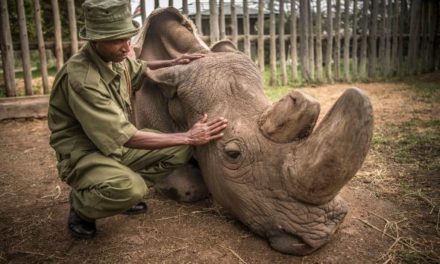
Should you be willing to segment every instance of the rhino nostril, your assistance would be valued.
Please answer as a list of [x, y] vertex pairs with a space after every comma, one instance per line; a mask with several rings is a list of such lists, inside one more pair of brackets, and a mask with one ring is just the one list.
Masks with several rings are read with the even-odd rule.
[[272, 248], [283, 253], [297, 255], [306, 255], [312, 252], [317, 249], [311, 246], [304, 242], [301, 238], [297, 236], [292, 234], [288, 234], [284, 233], [285, 234], [277, 235], [273, 236], [269, 238], [269, 241]]

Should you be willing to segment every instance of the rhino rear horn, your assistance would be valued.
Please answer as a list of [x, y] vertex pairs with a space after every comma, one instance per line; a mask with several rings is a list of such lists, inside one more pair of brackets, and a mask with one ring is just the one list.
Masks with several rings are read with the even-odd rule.
[[320, 110], [320, 106], [318, 102], [310, 96], [298, 91], [293, 91], [271, 106], [261, 115], [258, 122], [260, 130], [265, 137], [277, 143], [285, 143], [304, 138], [310, 134], [316, 123]]
[[351, 88], [344, 92], [313, 133], [306, 140], [295, 146], [296, 150], [286, 157], [283, 167], [283, 178], [284, 184], [291, 195], [304, 202], [314, 204], [323, 204], [329, 202], [338, 194], [340, 190], [356, 173], [360, 168], [366, 156], [370, 146], [373, 132], [373, 110], [369, 99], [362, 91], [356, 88]]

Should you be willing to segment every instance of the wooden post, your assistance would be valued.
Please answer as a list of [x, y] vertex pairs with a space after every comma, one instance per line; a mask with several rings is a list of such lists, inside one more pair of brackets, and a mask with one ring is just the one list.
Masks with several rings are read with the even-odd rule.
[[350, 74], [350, 61], [349, 57], [350, 53], [350, 43], [349, 22], [349, 13], [350, 15], [349, 4], [350, 4], [349, 0], [344, 0], [344, 81], [348, 82], [351, 81]]
[[316, 64], [317, 68], [315, 69], [317, 70], [316, 75], [317, 79], [319, 82], [323, 82], [322, 53], [322, 38], [321, 34], [322, 30], [321, 25], [321, 0], [317, 0], [317, 12], [316, 27], [316, 31], [315, 35], [316, 39]]
[[219, 3], [219, 7], [220, 25], [220, 39], [224, 39], [226, 37], [225, 26], [225, 21], [224, 4], [224, 0], [220, 0]]
[[141, 17], [142, 23], [145, 21], [146, 17], [146, 5], [145, 0], [140, 0], [141, 13]]
[[297, 20], [296, 9], [296, 0], [291, 0], [291, 7], [290, 28], [290, 50], [292, 63], [291, 68], [291, 77], [293, 81], [297, 81], [298, 77], [297, 66], [297, 23], [296, 18]]
[[275, 39], [276, 26], [274, 8], [274, 0], [270, 0], [270, 52], [270, 85], [275, 87], [276, 83], [276, 37]]
[[[172, 0], [168, 0], [168, 6], [173, 7], [174, 5], [174, 1]], [[145, 1], [146, 0], [144, 0], [144, 1]]]
[[333, 81], [332, 71], [332, 67], [333, 37], [333, 26], [332, 5], [332, 1], [331, 0], [327, 0], [327, 26], [326, 24], [327, 32], [326, 55], [326, 76], [329, 82]]
[[27, 33], [26, 18], [25, 13], [24, 4], [23, 0], [17, 0], [17, 8], [18, 18], [20, 33], [21, 55], [22, 59], [25, 87], [25, 91], [26, 95], [33, 95], [32, 86], [32, 72], [30, 60], [29, 42]]
[[[438, 15], [439, 11], [439, 4], [438, 2], [430, 1], [429, 24], [429, 44], [427, 53], [428, 57], [427, 66], [427, 71], [434, 71], [435, 69], [436, 48], [435, 50], [436, 39], [435, 41], [437, 31], [439, 26], [437, 20]], [[439, 49], [436, 53], [440, 53]]]
[[404, 57], [404, 38], [405, 24], [405, 20], [408, 18], [406, 10], [406, 0], [400, 0], [401, 2], [400, 9], [400, 13], [399, 34], [399, 38], [398, 57], [397, 70], [399, 74], [405, 73], [406, 69], [407, 61], [405, 64]]
[[362, 38], [361, 43], [360, 64], [360, 76], [362, 79], [366, 79], [367, 75], [367, 67], [366, 69], [367, 63], [367, 47], [368, 27], [368, 16], [369, 4], [370, 0], [364, 0], [363, 6], [362, 21]]
[[412, 74], [416, 73], [418, 62], [418, 52], [420, 33], [420, 17], [422, 0], [413, 0], [411, 8], [411, 13], [409, 41], [409, 60], [408, 58], [409, 64], [409, 73]]
[[310, 62], [309, 63], [310, 79], [313, 80], [315, 75], [315, 59], [314, 50], [313, 21], [313, 9], [311, 4], [312, 0], [309, 0], [307, 4], [309, 4], [307, 8], [309, 13], [308, 16], [309, 20], [308, 35], [309, 33], [308, 39], [308, 43], [309, 47], [308, 52], [309, 50], [309, 58]]
[[182, 0], [182, 12], [184, 15], [188, 15], [188, 0]]
[[196, 14], [195, 18], [196, 22], [196, 26], [198, 30], [200, 36], [201, 35], [202, 37], [203, 33], [202, 20], [201, 11], [201, 7], [200, 0], [196, 0]]
[[264, 0], [259, 0], [258, 3], [258, 24], [257, 28], [258, 32], [258, 61], [259, 69], [262, 74], [263, 77], [264, 75], [264, 66], [265, 68], [264, 61]]
[[284, 32], [285, 30], [284, 22], [285, 18], [284, 9], [284, 0], [279, 0], [279, 37], [280, 57], [281, 78], [281, 83], [283, 86], [287, 84], [287, 74], [286, 63], [285, 44], [285, 36]]
[[309, 81], [311, 80], [308, 55], [309, 53], [308, 48], [308, 21], [309, 23], [308, 15], [309, 11], [308, 10], [308, 5], [307, 0], [300, 0], [300, 55], [301, 65], [302, 77], [305, 81]]
[[236, 12], [235, 4], [235, 0], [231, 0], [231, 18], [232, 36], [232, 41], [237, 47], [238, 43], [238, 26]]
[[5, 83], [5, 93], [7, 97], [16, 97], [16, 91], [15, 74], [14, 67], [15, 63], [14, 59], [13, 46], [10, 28], [9, 19], [8, 9], [7, 4], [7, 0], [0, 0], [0, 21], [2, 30], [0, 34], [1, 46], [1, 52], [3, 71]]
[[34, 0], [34, 9], [35, 23], [38, 42], [38, 46], [40, 62], [40, 67], [41, 75], [42, 79], [43, 93], [46, 94], [49, 92], [49, 87], [48, 76], [47, 63], [46, 52], [42, 28], [41, 17], [41, 9], [40, 5], [39, 0]]
[[217, 1], [215, 0], [209, 0], [210, 6], [210, 43], [211, 45], [217, 41], [219, 40], [219, 27], [218, 10]]
[[372, 12], [371, 16], [370, 37], [369, 53], [368, 68], [368, 74], [370, 78], [374, 78], [376, 75], [377, 50], [377, 28], [378, 6], [378, 0], [372, 0]]
[[394, 3], [394, 10], [393, 23], [392, 44], [392, 48], [391, 69], [393, 69], [393, 74], [396, 74], [396, 70], [398, 66], [398, 44], [399, 40], [398, 40], [399, 20], [400, 17], [399, 12], [399, 1], [401, 0], [395, 0]]
[[385, 55], [386, 35], [386, 26], [387, 22], [386, 13], [386, 0], [380, 0], [380, 8], [381, 14], [380, 14], [379, 35], [379, 56], [378, 54], [379, 61], [379, 65], [381, 75], [386, 75], [385, 68]]
[[391, 60], [391, 30], [392, 24], [393, 8], [392, 1], [390, 0], [388, 2], [388, 12], [386, 27], [385, 37], [386, 41], [385, 46], [385, 74], [388, 75], [390, 74]]
[[57, 70], [59, 71], [64, 63], [63, 53], [62, 42], [62, 37], [61, 26], [60, 15], [59, 11], [58, 0], [51, 0], [52, 6], [53, 15], [55, 31], [55, 46], [56, 66]]
[[358, 4], [357, 0], [354, 0], [353, 5], [353, 29], [352, 38], [353, 42], [352, 47], [352, 78], [356, 80], [358, 73], [358, 36], [357, 31], [358, 11]]
[[340, 79], [340, 71], [341, 43], [340, 29], [341, 19], [341, 0], [336, 0], [336, 21], [335, 32], [336, 36], [335, 39], [335, 60], [334, 58], [335, 64], [335, 79], [339, 81]]
[[69, 22], [69, 26], [71, 45], [71, 56], [78, 52], [78, 45], [77, 28], [75, 10], [75, 5], [74, 0], [67, 0], [68, 14]]
[[154, 9], [156, 9], [160, 7], [160, 1], [158, 0], [154, 0]]
[[248, 2], [248, 0], [243, 0], [243, 22], [244, 42], [244, 52], [246, 55], [251, 56], [251, 51], [249, 35], [250, 34], [249, 21]]

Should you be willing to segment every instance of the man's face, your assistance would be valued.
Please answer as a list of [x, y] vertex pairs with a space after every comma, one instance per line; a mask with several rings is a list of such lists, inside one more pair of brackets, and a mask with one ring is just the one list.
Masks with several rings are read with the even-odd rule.
[[124, 39], [95, 41], [93, 42], [96, 49], [96, 50], [103, 60], [107, 62], [120, 62], [124, 60], [128, 55], [130, 50], [130, 41], [129, 37]]

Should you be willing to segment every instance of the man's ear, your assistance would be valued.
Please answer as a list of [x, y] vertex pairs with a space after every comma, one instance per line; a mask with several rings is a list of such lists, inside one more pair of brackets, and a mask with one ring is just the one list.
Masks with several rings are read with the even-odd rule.
[[174, 97], [176, 93], [178, 85], [184, 80], [186, 76], [185, 72], [186, 73], [188, 69], [188, 65], [176, 65], [178, 66], [167, 67], [154, 70], [147, 68], [145, 72], [147, 79], [151, 82], [158, 85], [161, 89], [165, 97], [170, 98]]
[[237, 48], [232, 41], [228, 40], [220, 40], [212, 45], [210, 49], [213, 52], [237, 52], [238, 50]]

